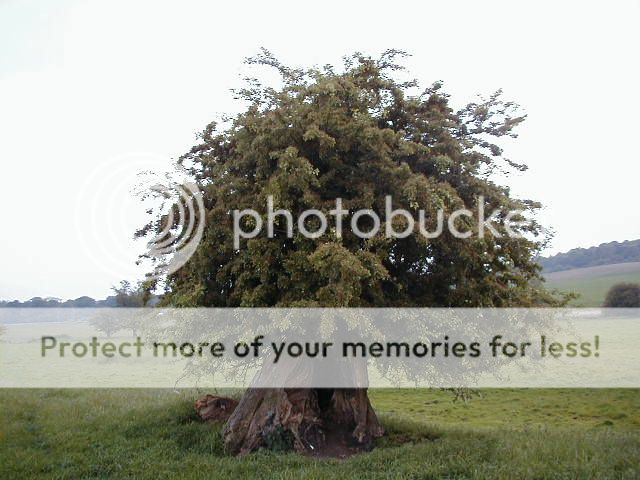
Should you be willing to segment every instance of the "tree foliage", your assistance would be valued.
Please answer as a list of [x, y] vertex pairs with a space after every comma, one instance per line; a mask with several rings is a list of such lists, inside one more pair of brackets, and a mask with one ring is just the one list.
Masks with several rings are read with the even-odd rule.
[[619, 283], [612, 286], [608, 292], [604, 303], [604, 307], [635, 308], [640, 307], [640, 284], [634, 283]]
[[[288, 239], [283, 223], [277, 224], [274, 239], [265, 235], [243, 241], [239, 249], [234, 249], [231, 210], [251, 208], [265, 214], [268, 194], [274, 197], [275, 208], [288, 209], [296, 218], [303, 210], [315, 208], [327, 213], [341, 197], [347, 210], [372, 209], [383, 218], [385, 195], [392, 196], [395, 208], [426, 212], [429, 228], [434, 226], [438, 208], [449, 212], [464, 207], [473, 210], [483, 195], [489, 213], [494, 209], [523, 210], [530, 218], [540, 204], [512, 197], [508, 188], [493, 182], [492, 173], [527, 168], [506, 158], [498, 144], [501, 137], [515, 137], [514, 128], [525, 119], [515, 104], [502, 99], [501, 91], [455, 111], [440, 82], [420, 90], [416, 81], [404, 82], [395, 79], [401, 69], [397, 62], [405, 54], [391, 50], [376, 59], [357, 53], [345, 59], [344, 68], [291, 69], [265, 50], [248, 63], [275, 68], [282, 83], [277, 89], [251, 79], [235, 94], [249, 106], [223, 129], [213, 122], [200, 134], [200, 142], [179, 159], [202, 187], [206, 208], [206, 230], [202, 241], [190, 262], [167, 279], [165, 303], [180, 306], [259, 307], [282, 306], [387, 307], [415, 306], [434, 307], [464, 306], [473, 307], [541, 306], [558, 305], [558, 301], [540, 286], [540, 267], [533, 259], [546, 240], [535, 220], [521, 228], [522, 238], [484, 236], [459, 239], [445, 231], [439, 238], [427, 239], [417, 233], [405, 238], [360, 238], [346, 230], [340, 239], [333, 232], [313, 240], [297, 234]], [[476, 219], [468, 219], [468, 228], [478, 229]], [[504, 217], [497, 228], [504, 233]]]

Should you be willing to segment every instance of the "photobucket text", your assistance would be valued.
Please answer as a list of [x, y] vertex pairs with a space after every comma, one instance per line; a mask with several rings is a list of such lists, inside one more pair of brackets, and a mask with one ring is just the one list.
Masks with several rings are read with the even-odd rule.
[[[335, 207], [327, 211], [332, 218], [332, 235], [342, 239], [344, 227], [349, 228], [355, 236], [365, 239], [373, 238], [382, 231], [386, 238], [405, 238], [416, 232], [428, 239], [437, 238], [446, 231], [456, 238], [466, 239], [475, 235], [479, 238], [483, 238], [487, 232], [497, 238], [504, 236], [513, 237], [521, 237], [520, 229], [530, 223], [524, 219], [522, 210], [510, 210], [505, 212], [501, 209], [495, 209], [487, 217], [484, 198], [479, 195], [475, 212], [465, 208], [456, 209], [446, 215], [443, 208], [436, 211], [435, 226], [427, 227], [427, 215], [424, 209], [417, 210], [417, 220], [414, 213], [402, 208], [393, 208], [392, 196], [386, 195], [383, 219], [374, 209], [360, 209], [353, 211], [345, 209], [341, 198], [335, 198]], [[273, 239], [276, 235], [276, 228], [288, 238], [294, 238], [294, 230], [306, 238], [315, 239], [326, 235], [329, 228], [329, 221], [326, 214], [318, 209], [308, 209], [303, 211], [295, 218], [291, 211], [274, 207], [273, 195], [268, 195], [265, 215], [253, 209], [233, 210], [234, 249], [240, 249], [240, 239], [253, 239], [262, 233], [266, 222], [266, 236]], [[284, 231], [275, 220], [284, 219]], [[363, 228], [361, 224], [362, 220], [367, 220], [367, 227]], [[314, 228], [309, 228], [308, 222], [314, 220]], [[465, 218], [470, 221], [463, 225]], [[400, 218], [401, 222], [393, 221]], [[497, 227], [503, 228], [501, 232]]]

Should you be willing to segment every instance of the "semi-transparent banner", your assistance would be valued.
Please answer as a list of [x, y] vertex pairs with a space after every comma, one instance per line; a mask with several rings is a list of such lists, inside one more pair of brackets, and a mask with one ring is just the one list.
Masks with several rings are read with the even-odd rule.
[[46, 308], [0, 308], [0, 387], [83, 388], [112, 387], [157, 388], [224, 387], [288, 388], [489, 387], [640, 387], [640, 309], [275, 309]]

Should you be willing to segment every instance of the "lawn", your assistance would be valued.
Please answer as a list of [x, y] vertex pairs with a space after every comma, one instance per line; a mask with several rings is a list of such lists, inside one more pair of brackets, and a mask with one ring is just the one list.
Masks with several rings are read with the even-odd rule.
[[323, 479], [327, 478], [394, 479], [640, 479], [640, 390], [534, 390], [482, 390], [482, 396], [467, 403], [453, 402], [450, 393], [434, 390], [379, 390], [370, 392], [387, 432], [374, 451], [343, 460], [327, 460], [263, 451], [239, 459], [225, 455], [219, 427], [201, 423], [194, 414], [193, 401], [199, 394], [194, 391], [108, 390], [0, 390], [0, 479], [53, 478], [204, 478]]

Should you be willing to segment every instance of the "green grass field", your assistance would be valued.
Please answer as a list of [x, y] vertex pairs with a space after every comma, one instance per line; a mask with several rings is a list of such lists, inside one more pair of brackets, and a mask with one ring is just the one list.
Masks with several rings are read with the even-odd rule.
[[609, 289], [616, 283], [625, 282], [640, 283], [640, 262], [634, 262], [576, 269], [545, 274], [546, 286], [550, 288], [555, 288], [565, 291], [570, 291], [580, 294], [579, 298], [571, 302], [571, 306], [582, 307], [598, 307], [602, 305]]
[[373, 451], [344, 460], [310, 458], [293, 453], [283, 454], [261, 451], [240, 459], [224, 455], [220, 427], [201, 423], [194, 414], [193, 403], [198, 393], [140, 390], [0, 390], [0, 479], [57, 478], [79, 479], [90, 478], [200, 478], [217, 479], [250, 478], [275, 479], [490, 479], [640, 479], [640, 390], [484, 390], [481, 397], [466, 404], [452, 401], [450, 393], [432, 390], [379, 390], [371, 392], [371, 397], [388, 433]]

